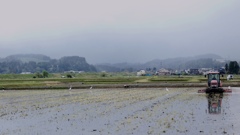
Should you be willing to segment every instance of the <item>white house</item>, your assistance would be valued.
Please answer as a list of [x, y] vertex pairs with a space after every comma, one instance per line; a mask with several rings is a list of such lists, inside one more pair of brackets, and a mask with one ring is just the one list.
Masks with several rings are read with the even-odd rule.
[[141, 71], [137, 72], [137, 76], [145, 76], [146, 74], [145, 70], [139, 70]]

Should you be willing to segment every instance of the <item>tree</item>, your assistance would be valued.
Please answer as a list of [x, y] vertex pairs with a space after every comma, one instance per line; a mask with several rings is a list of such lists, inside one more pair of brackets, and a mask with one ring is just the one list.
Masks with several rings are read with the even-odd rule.
[[101, 77], [106, 77], [107, 75], [104, 71], [102, 74], [101, 72]]
[[44, 70], [42, 73], [43, 74], [43, 78], [44, 78], [48, 77], [49, 73], [48, 72]]
[[67, 78], [72, 78], [72, 75], [68, 74], [67, 73]]
[[228, 72], [229, 68], [228, 64], [226, 62], [225, 67], [226, 72]]
[[229, 66], [229, 73], [232, 74], [238, 74], [239, 70], [239, 66], [237, 62], [235, 61], [230, 61]]
[[37, 72], [36, 75], [37, 78], [43, 78], [43, 75], [41, 73]]

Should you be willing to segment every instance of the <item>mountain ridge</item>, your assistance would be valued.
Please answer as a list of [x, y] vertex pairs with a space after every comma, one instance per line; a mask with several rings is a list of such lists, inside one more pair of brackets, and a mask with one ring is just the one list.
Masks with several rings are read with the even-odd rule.
[[107, 67], [106, 71], [110, 71], [110, 67], [111, 67], [115, 70], [123, 71], [127, 69], [130, 69], [130, 71], [134, 70], [139, 70], [149, 68], [158, 68], [156, 69], [163, 68], [177, 69], [196, 68], [201, 68], [205, 67], [210, 68], [218, 68], [223, 66], [223, 64], [222, 62], [218, 62], [217, 59], [224, 59], [220, 56], [215, 54], [201, 54], [203, 55], [198, 55], [190, 57], [180, 57], [164, 59], [156, 59], [143, 63], [125, 63], [105, 64], [101, 64], [93, 65], [98, 69], [96, 70], [100, 71], [105, 69], [102, 67], [106, 66]]
[[92, 65], [88, 64], [85, 58], [86, 57], [74, 56], [65, 56], [57, 60], [58, 59], [52, 59], [49, 57], [45, 55], [39, 54], [17, 54], [15, 55], [11, 55], [1, 59], [0, 64], [0, 73], [8, 74], [9, 73], [16, 73], [29, 72], [33, 73], [38, 72], [47, 71], [51, 73], [55, 73], [69, 71], [78, 71], [93, 72], [97, 72], [96, 68]]
[[40, 62], [48, 62], [52, 59], [50, 57], [42, 54], [13, 54], [15, 55], [10, 55], [5, 58], [2, 59], [2, 61], [20, 61], [24, 63], [31, 62], [29, 61]]
[[[42, 63], [49, 63], [48, 67], [54, 64], [55, 66], [60, 65], [64, 67], [62, 70], [58, 69], [55, 69], [58, 67], [54, 67], [54, 70], [50, 70], [53, 72], [56, 71], [62, 71], [74, 69], [79, 70], [83, 69], [83, 67], [88, 71], [99, 71], [116, 72], [120, 72], [127, 71], [132, 72], [144, 69], [158, 69], [163, 68], [179, 70], [181, 69], [198, 68], [217, 68], [221, 67], [225, 65], [225, 63], [217, 61], [217, 59], [224, 59], [220, 56], [215, 54], [207, 54], [199, 55], [188, 57], [180, 57], [164, 59], [154, 59], [150, 61], [143, 63], [130, 63], [126, 62], [118, 63], [105, 63], [101, 64], [89, 65], [86, 61], [85, 57], [73, 56], [63, 56], [62, 58], [58, 59], [52, 59], [48, 56], [41, 54], [14, 54], [16, 55], [12, 55], [5, 57], [7, 58], [0, 58], [0, 62], [19, 62], [25, 64], [23, 63], [35, 62], [40, 64], [41, 66], [46, 65]], [[22, 71], [21, 69], [17, 69], [18, 72]], [[61, 61], [66, 61], [62, 64], [61, 65]], [[47, 69], [47, 67], [45, 68], [39, 68], [42, 69]], [[36, 70], [31, 70], [34, 71]]]

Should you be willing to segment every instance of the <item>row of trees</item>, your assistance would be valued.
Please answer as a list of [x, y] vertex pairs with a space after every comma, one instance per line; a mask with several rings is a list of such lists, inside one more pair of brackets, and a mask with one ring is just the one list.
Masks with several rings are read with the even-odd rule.
[[49, 74], [48, 72], [44, 70], [41, 74], [40, 72], [35, 73], [35, 77], [34, 75], [33, 78], [46, 78], [50, 75]]
[[85, 58], [77, 56], [72, 56], [68, 57], [64, 57], [58, 60], [53, 59], [47, 62], [36, 62], [32, 61], [28, 62], [23, 62], [20, 60], [15, 60], [0, 62], [0, 73], [16, 73], [29, 72], [33, 73], [45, 71], [52, 73], [62, 72], [72, 70], [77, 71], [96, 72], [96, 68], [94, 66], [90, 65], [86, 62]]
[[226, 62], [225, 67], [225, 69], [227, 73], [232, 74], [238, 74], [239, 72], [239, 64], [235, 61], [230, 61], [230, 62], [228, 65]]

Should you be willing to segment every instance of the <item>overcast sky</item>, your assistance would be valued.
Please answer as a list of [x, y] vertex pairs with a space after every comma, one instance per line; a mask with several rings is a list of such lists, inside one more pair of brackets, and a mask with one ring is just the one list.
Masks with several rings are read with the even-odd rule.
[[71, 56], [75, 55], [85, 57], [89, 64], [101, 63], [134, 62], [144, 62], [155, 59], [163, 59], [167, 58], [191, 56], [208, 53], [218, 54], [225, 58], [236, 59], [240, 58], [240, 0], [0, 0], [0, 57], [5, 57], [9, 55], [26, 53], [37, 54], [43, 54], [55, 58], [59, 58], [63, 56]]

